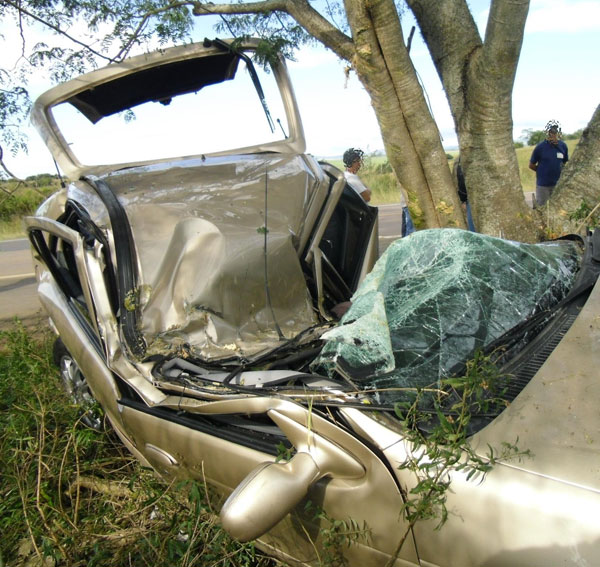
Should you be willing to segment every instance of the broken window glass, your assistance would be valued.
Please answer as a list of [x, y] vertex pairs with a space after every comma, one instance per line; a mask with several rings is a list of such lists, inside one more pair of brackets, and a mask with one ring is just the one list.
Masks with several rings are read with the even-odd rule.
[[326, 344], [312, 366], [313, 371], [330, 376], [341, 374], [362, 390], [376, 390], [374, 397], [377, 403], [388, 405], [403, 398], [405, 389], [437, 387], [440, 380], [449, 377], [478, 351], [482, 350], [519, 324], [544, 311], [548, 311], [565, 297], [574, 281], [580, 260], [578, 244], [567, 240], [535, 244], [525, 244], [456, 229], [437, 229], [420, 231], [393, 243], [386, 251], [352, 298], [352, 305], [336, 327], [321, 336]]

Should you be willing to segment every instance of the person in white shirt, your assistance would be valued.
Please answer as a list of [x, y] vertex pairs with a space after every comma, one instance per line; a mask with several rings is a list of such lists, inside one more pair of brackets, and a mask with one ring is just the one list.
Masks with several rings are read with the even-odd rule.
[[363, 164], [363, 157], [364, 153], [361, 149], [349, 148], [343, 155], [343, 162], [346, 169], [344, 174], [349, 186], [367, 202], [371, 201], [371, 192], [360, 179], [357, 174]]
[[[349, 186], [368, 203], [371, 199], [371, 191], [360, 179], [357, 174], [363, 164], [363, 157], [364, 153], [361, 149], [353, 148], [349, 148], [343, 155], [343, 162], [346, 168], [344, 175]], [[402, 237], [407, 236], [416, 230], [415, 229], [407, 204], [403, 189], [401, 187], [400, 192], [400, 203], [402, 207], [401, 232]]]

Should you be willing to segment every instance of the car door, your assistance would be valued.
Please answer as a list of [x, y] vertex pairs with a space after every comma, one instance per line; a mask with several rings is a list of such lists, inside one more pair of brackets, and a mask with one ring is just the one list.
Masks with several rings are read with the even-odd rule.
[[[125, 391], [119, 402], [123, 423], [136, 449], [166, 478], [193, 478], [217, 487], [224, 496], [230, 495], [220, 512], [223, 525], [235, 538], [245, 541], [256, 539], [271, 550], [307, 564], [318, 564], [325, 543], [331, 544], [333, 520], [344, 523], [334, 534], [334, 542], [352, 565], [384, 565], [395, 551], [408, 528], [402, 514], [403, 497], [402, 491], [382, 452], [351, 429], [343, 412], [329, 412], [283, 398], [258, 396], [236, 397], [208, 402], [173, 394], [154, 407], [150, 407], [131, 392]], [[411, 533], [399, 551], [398, 565], [416, 565], [418, 560]], [[345, 537], [346, 530], [358, 528], [355, 538]]]

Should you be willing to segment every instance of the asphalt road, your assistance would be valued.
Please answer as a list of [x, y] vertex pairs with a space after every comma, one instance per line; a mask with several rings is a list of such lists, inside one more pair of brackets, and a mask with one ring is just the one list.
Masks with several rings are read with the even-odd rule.
[[[20, 239], [0, 242], [0, 321], [10, 321], [17, 317], [21, 319], [35, 318], [42, 315], [41, 306], [37, 297], [36, 283], [28, 239]], [[401, 207], [397, 205], [384, 205], [379, 207], [380, 254], [392, 241], [400, 237], [401, 223]]]
[[23, 239], [0, 242], [0, 320], [13, 319], [14, 317], [27, 318], [39, 314], [41, 310], [36, 291], [36, 283], [28, 240]]

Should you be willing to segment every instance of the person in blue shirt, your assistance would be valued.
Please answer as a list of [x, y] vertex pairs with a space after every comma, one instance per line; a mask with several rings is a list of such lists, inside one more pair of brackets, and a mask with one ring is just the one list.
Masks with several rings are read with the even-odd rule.
[[536, 172], [536, 202], [537, 206], [543, 206], [550, 197], [557, 183], [564, 165], [568, 160], [568, 149], [566, 144], [560, 140], [561, 132], [561, 128], [558, 121], [552, 120], [547, 123], [545, 128], [546, 136], [545, 140], [536, 145], [530, 159], [529, 168]]

